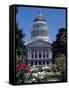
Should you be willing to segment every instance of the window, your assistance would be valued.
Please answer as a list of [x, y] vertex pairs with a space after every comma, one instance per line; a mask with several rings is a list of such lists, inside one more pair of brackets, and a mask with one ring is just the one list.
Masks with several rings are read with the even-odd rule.
[[31, 58], [34, 58], [34, 54], [32, 52], [31, 54]]
[[41, 55], [41, 48], [39, 48], [39, 58], [43, 57]]
[[38, 37], [39, 33], [37, 30], [37, 35]]
[[43, 53], [45, 53], [45, 49], [44, 48]]
[[32, 49], [31, 52], [31, 58], [34, 58], [34, 49]]
[[37, 58], [37, 49], [35, 49], [35, 58]]
[[33, 29], [38, 29], [36, 30], [41, 29], [47, 30], [45, 29], [47, 29], [47, 25], [43, 23], [38, 23], [37, 25], [37, 23], [33, 25]]
[[45, 58], [45, 54], [43, 54], [43, 58]]
[[37, 65], [37, 61], [35, 61], [35, 65]]
[[39, 58], [41, 58], [41, 53], [39, 53]]
[[41, 65], [41, 61], [39, 61], [39, 65]]
[[33, 61], [31, 61], [31, 66], [33, 66]]
[[34, 36], [34, 32], [32, 32], [32, 36]]
[[43, 65], [45, 65], [45, 61], [43, 61]]
[[47, 59], [48, 57], [48, 52], [46, 55]]
[[49, 56], [48, 49], [46, 49], [46, 56], [48, 59]]
[[35, 24], [34, 23], [33, 28], [37, 29], [35, 28], [39, 28], [39, 24]]
[[47, 61], [47, 66], [49, 63], [49, 61]]
[[34, 51], [34, 49], [32, 49], [32, 54]]
[[43, 51], [43, 57], [45, 60], [45, 48]]
[[48, 32], [46, 30], [45, 32], [45, 36], [48, 36]]
[[37, 54], [35, 54], [35, 58], [37, 58]]
[[48, 50], [46, 48], [45, 50], [46, 54]]

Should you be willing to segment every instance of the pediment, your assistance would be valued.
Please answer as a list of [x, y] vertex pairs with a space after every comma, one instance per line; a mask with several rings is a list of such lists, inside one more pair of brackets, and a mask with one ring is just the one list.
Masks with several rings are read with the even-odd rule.
[[51, 47], [51, 44], [45, 41], [41, 40], [38, 40], [27, 44], [28, 47]]

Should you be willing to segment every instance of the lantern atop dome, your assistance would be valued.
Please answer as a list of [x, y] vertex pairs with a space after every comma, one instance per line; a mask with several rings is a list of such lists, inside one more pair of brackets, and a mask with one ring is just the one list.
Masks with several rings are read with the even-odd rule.
[[34, 20], [34, 22], [38, 21], [42, 21], [46, 22], [45, 18], [43, 17], [41, 11], [40, 12], [39, 10], [38, 15]]

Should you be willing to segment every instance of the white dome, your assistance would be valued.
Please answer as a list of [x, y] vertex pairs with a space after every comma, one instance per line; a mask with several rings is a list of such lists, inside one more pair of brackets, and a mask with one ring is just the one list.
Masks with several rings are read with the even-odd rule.
[[47, 23], [45, 19], [44, 18], [40, 12], [38, 15], [34, 20], [31, 32], [31, 37], [33, 40], [36, 39], [41, 39], [39, 38], [43, 39], [44, 38], [48, 41], [49, 40], [48, 33]]

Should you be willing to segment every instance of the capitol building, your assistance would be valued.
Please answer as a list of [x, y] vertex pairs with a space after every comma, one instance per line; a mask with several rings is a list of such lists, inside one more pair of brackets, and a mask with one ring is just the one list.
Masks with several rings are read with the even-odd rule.
[[28, 65], [31, 66], [48, 65], [52, 64], [52, 53], [51, 48], [52, 50], [51, 43], [52, 43], [49, 37], [48, 29], [47, 24], [47, 22], [43, 16], [41, 12], [40, 11], [33, 21], [33, 23], [31, 33], [31, 38], [29, 42], [26, 42], [27, 53], [27, 57]]

